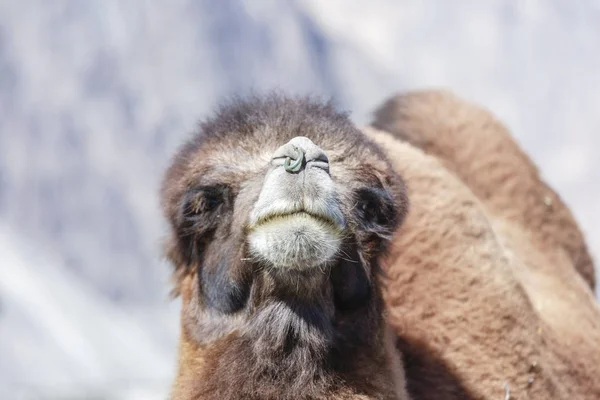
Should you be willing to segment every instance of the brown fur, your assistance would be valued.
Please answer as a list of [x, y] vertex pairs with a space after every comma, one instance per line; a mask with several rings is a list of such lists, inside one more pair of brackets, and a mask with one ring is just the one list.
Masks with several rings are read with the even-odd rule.
[[[345, 117], [327, 106], [304, 100], [275, 97], [234, 103], [200, 126], [199, 133], [178, 153], [164, 180], [163, 205], [172, 229], [167, 253], [175, 268], [176, 290], [183, 299], [178, 369], [172, 399], [327, 399], [466, 400], [483, 399], [600, 399], [600, 313], [589, 288], [594, 285], [593, 267], [577, 225], [556, 194], [543, 183], [528, 158], [517, 148], [502, 127], [488, 114], [445, 93], [420, 93], [387, 102], [376, 123], [393, 134], [366, 127], [362, 136]], [[353, 222], [343, 255], [326, 275], [295, 275], [286, 281], [246, 259], [244, 222], [260, 190], [265, 164], [275, 148], [300, 132], [327, 150], [346, 214]], [[359, 188], [382, 185], [395, 201], [398, 218], [385, 203], [379, 207], [393, 223], [375, 228], [374, 235], [355, 213], [353, 196]], [[219, 205], [209, 217], [194, 213], [209, 204], [204, 188], [226, 183], [227, 201]], [[406, 220], [396, 232], [389, 252], [385, 252], [392, 228], [402, 221], [406, 208], [403, 179], [412, 203]], [[380, 259], [385, 255], [384, 278], [379, 277]]]
[[467, 103], [449, 92], [432, 90], [411, 93], [391, 98], [375, 112], [374, 127], [391, 133], [441, 160], [445, 167], [457, 175], [486, 206], [489, 211], [496, 216], [516, 223], [530, 235], [539, 249], [560, 247], [592, 289], [595, 288], [594, 266], [582, 235], [570, 211], [555, 192], [542, 180], [536, 167], [518, 146], [502, 124], [484, 109]]
[[[412, 94], [390, 100], [378, 113], [376, 125], [391, 130], [391, 134], [366, 127], [365, 132], [386, 151], [396, 170], [406, 182], [411, 200], [411, 212], [395, 238], [387, 269], [389, 278], [385, 292], [390, 321], [398, 335], [398, 348], [402, 351], [409, 394], [415, 399], [600, 399], [600, 313], [589, 286], [593, 284], [592, 265], [582, 237], [568, 210], [540, 179], [530, 161], [514, 144], [502, 126], [487, 113], [446, 93], [427, 92]], [[398, 141], [398, 136], [440, 158], [428, 156], [409, 144]], [[545, 204], [543, 196], [551, 197], [551, 206]]]
[[[407, 205], [404, 186], [380, 150], [349, 122], [346, 116], [335, 111], [331, 106], [308, 100], [271, 96], [235, 101], [219, 110], [214, 117], [201, 124], [199, 131], [179, 152], [165, 178], [162, 195], [163, 205], [172, 230], [167, 253], [175, 268], [176, 292], [182, 295], [181, 336], [177, 377], [172, 390], [172, 399], [341, 400], [406, 400], [404, 377], [399, 358], [394, 350], [394, 338], [383, 321], [383, 300], [378, 282], [380, 270], [379, 262], [396, 227], [403, 219]], [[332, 265], [324, 266], [322, 271], [280, 271], [260, 264], [249, 256], [245, 239], [248, 215], [259, 193], [271, 155], [280, 146], [298, 135], [306, 136], [327, 151], [331, 164], [331, 173], [348, 226], [343, 253]], [[377, 204], [366, 211], [377, 213], [377, 220], [369, 220], [358, 196], [364, 190], [377, 190]]]

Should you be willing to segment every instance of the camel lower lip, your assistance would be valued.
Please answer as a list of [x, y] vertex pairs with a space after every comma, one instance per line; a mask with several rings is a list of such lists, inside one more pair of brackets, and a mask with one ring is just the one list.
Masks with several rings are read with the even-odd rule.
[[294, 213], [278, 214], [266, 219], [259, 220], [258, 224], [252, 227], [248, 233], [248, 241], [253, 257], [275, 267], [298, 269], [304, 269], [326, 264], [335, 257], [341, 244], [343, 233], [339, 227], [329, 220], [317, 217], [307, 212], [292, 212]]

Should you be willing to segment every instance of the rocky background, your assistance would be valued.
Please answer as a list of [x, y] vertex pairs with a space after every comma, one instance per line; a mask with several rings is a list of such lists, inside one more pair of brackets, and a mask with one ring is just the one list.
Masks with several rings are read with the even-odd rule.
[[394, 92], [415, 88], [448, 87], [468, 99], [486, 106], [505, 122], [574, 211], [586, 234], [595, 257], [600, 260], [600, 157], [594, 153], [600, 150], [600, 2], [596, 0], [450, 1], [342, 0], [268, 1], [207, 0], [135, 1], [100, 0], [0, 0], [0, 399], [165, 399], [174, 370], [178, 303], [167, 300], [169, 267], [160, 258], [160, 240], [165, 228], [158, 206], [157, 186], [171, 154], [193, 130], [198, 119], [206, 116], [226, 95], [277, 88], [296, 93], [313, 93], [335, 98], [341, 108], [350, 110], [357, 124], [368, 122], [373, 108]]

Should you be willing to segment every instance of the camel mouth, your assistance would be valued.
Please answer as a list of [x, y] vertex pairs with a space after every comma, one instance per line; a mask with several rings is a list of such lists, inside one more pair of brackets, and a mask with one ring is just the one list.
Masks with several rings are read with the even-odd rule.
[[328, 215], [311, 213], [305, 210], [299, 210], [282, 213], [263, 214], [249, 230], [248, 237], [251, 252], [254, 257], [274, 267], [301, 270], [324, 265], [333, 260], [341, 248], [343, 236], [343, 230], [340, 226], [339, 221]]
[[329, 227], [340, 231], [340, 233], [344, 230], [345, 226], [342, 224], [337, 216], [324, 213], [319, 213], [311, 212], [305, 209], [299, 209], [294, 211], [284, 212], [275, 212], [259, 216], [256, 221], [251, 225], [251, 231], [272, 222], [277, 222], [283, 220], [288, 220], [291, 224], [294, 218], [311, 218]]
[[266, 224], [280, 220], [286, 219], [290, 220], [296, 218], [310, 218], [322, 223], [342, 233], [346, 228], [346, 221], [337, 204], [332, 204], [324, 201], [314, 202], [316, 201], [294, 202], [283, 201], [285, 202], [277, 202], [261, 207], [253, 212], [248, 223], [248, 227], [250, 231], [257, 229]]

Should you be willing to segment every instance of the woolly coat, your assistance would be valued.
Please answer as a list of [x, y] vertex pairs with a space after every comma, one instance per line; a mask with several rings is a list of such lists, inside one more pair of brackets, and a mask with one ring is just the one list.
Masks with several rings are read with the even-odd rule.
[[[406, 220], [394, 235], [392, 246], [384, 262], [384, 275], [380, 282], [384, 295], [387, 330], [379, 350], [359, 358], [357, 374], [372, 386], [386, 388], [377, 395], [357, 395], [350, 389], [332, 394], [327, 399], [435, 400], [516, 399], [600, 399], [600, 311], [593, 295], [595, 280], [593, 264], [582, 234], [569, 210], [554, 191], [543, 182], [531, 161], [518, 147], [503, 126], [487, 111], [467, 103], [447, 92], [423, 91], [390, 98], [376, 113], [372, 126], [363, 128], [363, 133], [380, 146], [406, 184], [410, 205]], [[178, 377], [173, 390], [173, 399], [196, 398], [199, 377], [219, 363], [217, 346], [200, 344], [184, 326], [190, 312], [197, 312], [193, 305], [198, 285], [193, 284], [194, 272], [180, 273], [179, 287], [183, 305]], [[394, 373], [395, 381], [390, 383], [373, 365]], [[298, 394], [281, 386], [288, 399]], [[398, 395], [389, 395], [394, 386]]]
[[529, 159], [518, 147], [503, 126], [489, 113], [460, 99], [448, 92], [424, 91], [391, 98], [377, 111], [374, 123], [362, 131], [385, 150], [395, 169], [406, 181], [411, 206], [407, 219], [395, 236], [393, 247], [386, 263], [385, 295], [388, 321], [398, 335], [397, 345], [403, 360], [409, 394], [415, 399], [600, 399], [600, 310], [593, 296], [594, 268], [582, 235], [570, 212], [556, 193], [545, 184]]

